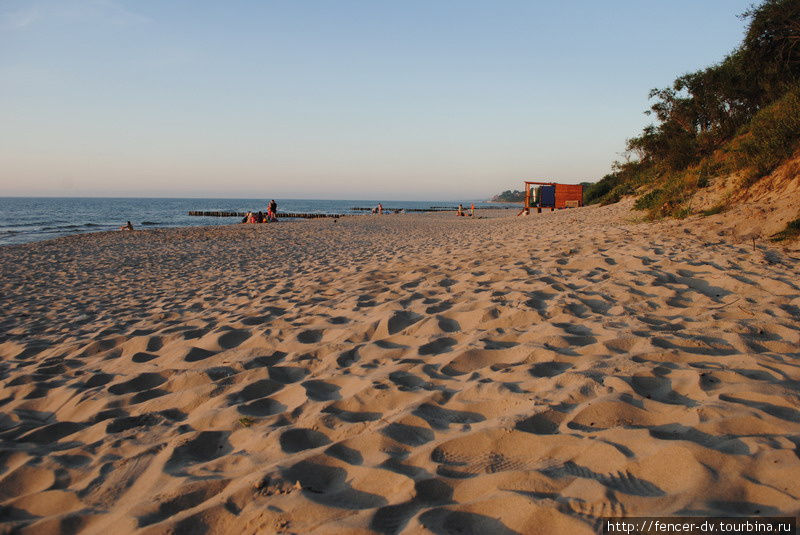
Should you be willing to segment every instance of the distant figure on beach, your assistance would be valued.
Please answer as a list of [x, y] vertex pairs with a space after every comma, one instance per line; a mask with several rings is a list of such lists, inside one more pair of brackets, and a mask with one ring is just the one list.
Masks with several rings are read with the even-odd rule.
[[256, 223], [255, 215], [252, 212], [248, 212], [247, 219], [247, 223], [251, 224]]
[[377, 207], [378, 213], [380, 215], [382, 215], [383, 211], [383, 207], [381, 203], [379, 203]]
[[474, 203], [471, 203], [470, 210], [470, 217], [474, 216], [474, 212], [475, 208]]
[[457, 212], [457, 216], [465, 216], [463, 206], [461, 203], [458, 205]]
[[134, 229], [132, 223], [129, 221], [127, 221], [127, 224], [120, 227], [120, 231], [121, 230], [133, 231]]
[[269, 222], [273, 222], [277, 221], [277, 202], [273, 199], [268, 203], [267, 220]]
[[263, 213], [263, 212], [259, 211], [256, 215], [255, 219], [256, 221], [256, 223], [266, 223], [267, 221]]

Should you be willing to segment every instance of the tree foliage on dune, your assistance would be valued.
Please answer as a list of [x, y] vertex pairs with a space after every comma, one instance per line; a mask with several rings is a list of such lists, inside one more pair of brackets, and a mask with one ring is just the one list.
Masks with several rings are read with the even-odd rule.
[[656, 122], [646, 127], [639, 136], [629, 139], [626, 145], [628, 161], [615, 163], [613, 171], [587, 190], [587, 202], [615, 203], [623, 195], [635, 193], [644, 185], [650, 190], [647, 199], [640, 199], [639, 208], [651, 210], [652, 215], [679, 215], [685, 212], [685, 202], [695, 189], [707, 185], [710, 178], [723, 172], [745, 170], [750, 182], [768, 173], [791, 154], [800, 140], [800, 0], [767, 0], [741, 15], [749, 21], [746, 34], [740, 46], [718, 64], [678, 77], [670, 87], [651, 90], [652, 107], [646, 113], [654, 117]]
[[494, 202], [523, 202], [525, 198], [525, 192], [518, 190], [507, 190], [495, 196], [491, 200]]

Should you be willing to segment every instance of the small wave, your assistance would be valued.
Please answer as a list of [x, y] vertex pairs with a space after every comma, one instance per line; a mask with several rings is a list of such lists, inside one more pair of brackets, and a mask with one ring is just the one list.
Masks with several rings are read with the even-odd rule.
[[49, 231], [53, 230], [58, 231], [63, 231], [76, 229], [101, 227], [102, 225], [91, 223], [86, 223], [84, 224], [73, 224], [65, 225], [47, 226], [41, 227], [37, 230], [45, 231]]
[[140, 223], [142, 224], [140, 225], [147, 225], [149, 226], [154, 225], [158, 225], [162, 223], [156, 222], [144, 221]]

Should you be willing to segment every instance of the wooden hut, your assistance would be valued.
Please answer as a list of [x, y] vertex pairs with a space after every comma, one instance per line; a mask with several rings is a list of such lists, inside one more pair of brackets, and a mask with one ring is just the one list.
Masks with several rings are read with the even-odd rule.
[[542, 208], [559, 209], [577, 207], [583, 206], [583, 185], [560, 184], [553, 182], [525, 181], [525, 197], [523, 211], [528, 213], [531, 207], [536, 207], [540, 213]]

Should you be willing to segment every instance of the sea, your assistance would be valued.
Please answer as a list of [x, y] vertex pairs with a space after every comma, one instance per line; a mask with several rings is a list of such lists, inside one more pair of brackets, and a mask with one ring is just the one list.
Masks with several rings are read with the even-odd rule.
[[[229, 225], [239, 223], [239, 219], [234, 217], [205, 217], [188, 215], [188, 211], [233, 211], [237, 212], [260, 211], [266, 212], [267, 199], [158, 198], [100, 198], [0, 197], [0, 245], [8, 245], [26, 243], [82, 233], [115, 230], [130, 221], [136, 229], [176, 227]], [[276, 199], [279, 213], [331, 214], [345, 215], [370, 213], [355, 208], [371, 208], [381, 202], [385, 209], [408, 209], [453, 208], [462, 202], [466, 208], [472, 202], [478, 208], [487, 207], [507, 208], [508, 204], [500, 204], [481, 201], [411, 201]], [[288, 224], [298, 220], [286, 218], [280, 222]]]

